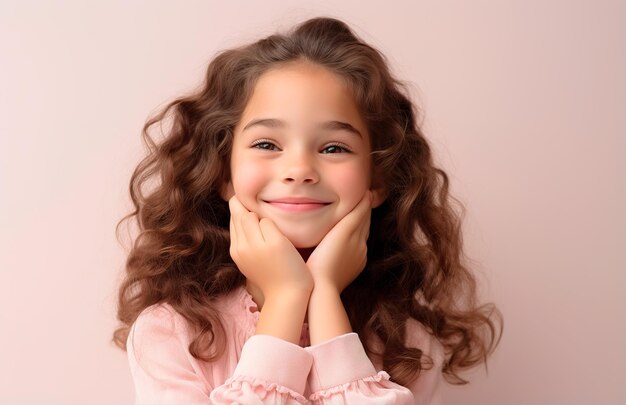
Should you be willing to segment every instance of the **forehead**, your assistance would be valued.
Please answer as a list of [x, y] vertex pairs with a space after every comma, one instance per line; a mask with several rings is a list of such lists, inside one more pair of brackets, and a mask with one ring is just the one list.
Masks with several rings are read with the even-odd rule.
[[312, 127], [323, 121], [337, 121], [348, 122], [362, 133], [367, 136], [367, 129], [348, 86], [340, 76], [321, 66], [303, 62], [298, 62], [275, 68], [268, 71], [259, 77], [253, 91], [235, 131], [240, 132], [247, 123], [254, 119], [261, 119], [272, 118], [284, 121], [293, 126]]

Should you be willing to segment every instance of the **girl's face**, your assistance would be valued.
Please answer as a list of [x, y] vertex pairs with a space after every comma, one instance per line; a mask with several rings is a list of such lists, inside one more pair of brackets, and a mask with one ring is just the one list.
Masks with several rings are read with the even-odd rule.
[[[354, 208], [370, 187], [371, 177], [370, 139], [367, 129], [349, 92], [335, 74], [319, 66], [302, 63], [297, 63], [267, 71], [260, 78], [235, 130], [231, 159], [231, 181], [223, 192], [224, 198], [230, 198], [234, 193], [246, 208], [259, 216], [272, 219], [282, 233], [298, 248], [315, 247], [335, 224]], [[375, 191], [374, 206], [378, 199]]]

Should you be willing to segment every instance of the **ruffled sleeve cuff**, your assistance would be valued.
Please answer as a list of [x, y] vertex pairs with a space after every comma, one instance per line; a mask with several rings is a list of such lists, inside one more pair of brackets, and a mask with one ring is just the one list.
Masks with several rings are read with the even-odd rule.
[[314, 393], [336, 387], [358, 380], [377, 380], [381, 378], [387, 379], [388, 375], [378, 375], [371, 361], [367, 356], [357, 333], [348, 333], [328, 340], [305, 349], [312, 355], [313, 363], [309, 378], [310, 389]]
[[283, 387], [300, 395], [304, 393], [308, 375], [311, 369], [313, 358], [304, 348], [287, 341], [268, 335], [253, 335], [247, 340], [242, 349], [241, 356], [233, 374], [232, 380], [239, 379], [260, 382], [265, 382], [267, 387]]

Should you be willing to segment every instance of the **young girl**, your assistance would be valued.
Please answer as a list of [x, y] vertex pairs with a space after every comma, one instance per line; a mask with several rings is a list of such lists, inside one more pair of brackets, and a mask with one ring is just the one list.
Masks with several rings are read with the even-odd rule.
[[[127, 351], [138, 404], [255, 404], [274, 403], [373, 404], [439, 404], [442, 377], [455, 384], [465, 384], [458, 371], [486, 362], [501, 337], [501, 316], [493, 305], [477, 306], [474, 278], [463, 263], [460, 217], [451, 207], [447, 174], [434, 165], [431, 150], [416, 122], [416, 111], [403, 85], [390, 74], [384, 55], [359, 39], [341, 20], [316, 17], [297, 26], [288, 35], [274, 35], [251, 44], [220, 53], [209, 65], [204, 85], [197, 93], [176, 100], [145, 124], [144, 136], [151, 150], [132, 175], [130, 193], [136, 209], [119, 223], [135, 216], [140, 230], [127, 260], [126, 277], [120, 288], [118, 316], [123, 325], [115, 331], [114, 342]], [[157, 145], [147, 133], [150, 127], [169, 118], [173, 118], [165, 139]], [[144, 187], [152, 178], [158, 180], [149, 191]]]

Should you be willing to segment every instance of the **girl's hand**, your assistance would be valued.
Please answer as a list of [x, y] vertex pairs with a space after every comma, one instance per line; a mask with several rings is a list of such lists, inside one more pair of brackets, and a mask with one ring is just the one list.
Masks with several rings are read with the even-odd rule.
[[231, 215], [230, 224], [230, 254], [239, 269], [248, 280], [260, 288], [265, 298], [272, 297], [278, 297], [287, 293], [298, 292], [306, 292], [310, 293], [313, 287], [313, 280], [309, 271], [301, 256], [291, 242], [283, 235], [272, 221], [267, 218], [259, 219], [256, 213], [248, 211], [234, 195], [229, 201], [229, 206]]
[[314, 279], [315, 287], [330, 287], [340, 293], [356, 278], [364, 268], [367, 260], [367, 240], [369, 232], [372, 202], [372, 193], [368, 191], [354, 209], [338, 222], [328, 233], [307, 259], [307, 265]]

